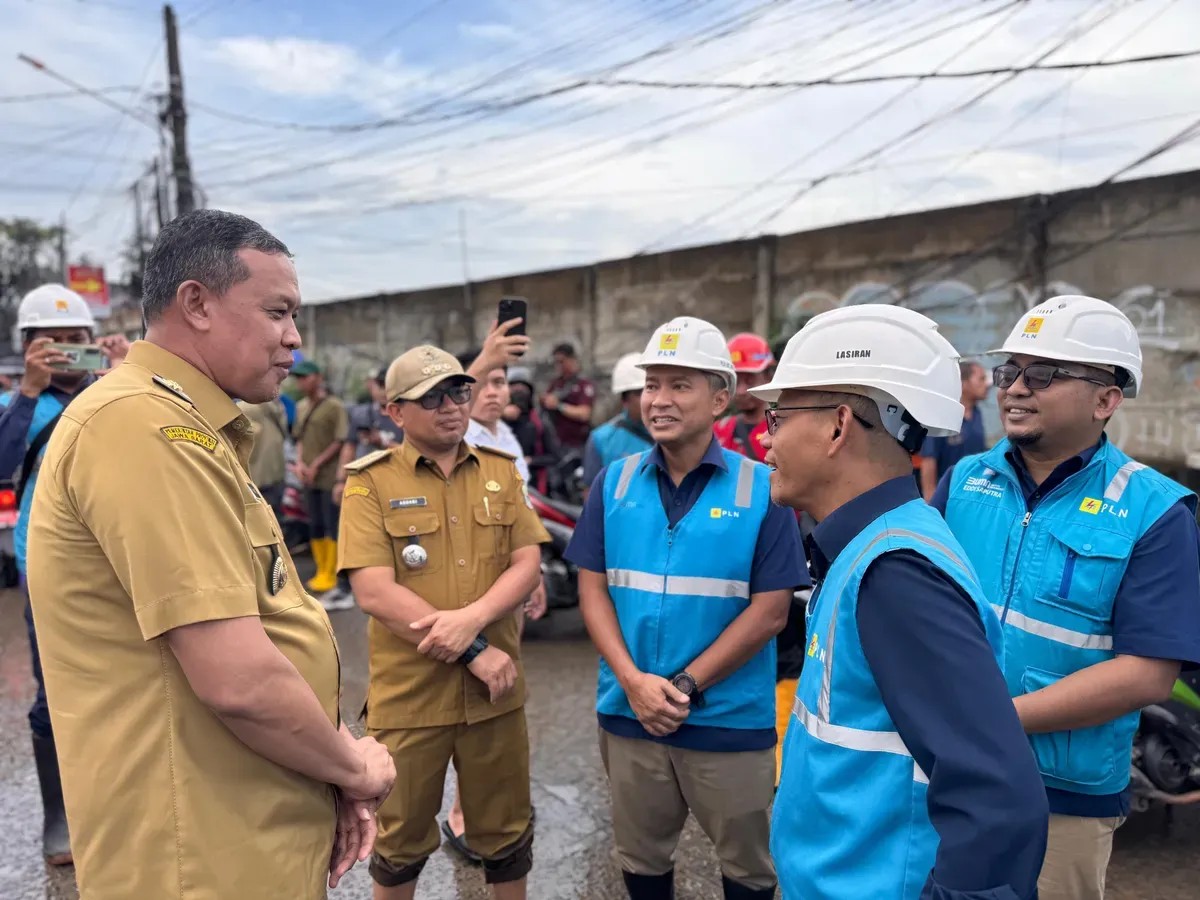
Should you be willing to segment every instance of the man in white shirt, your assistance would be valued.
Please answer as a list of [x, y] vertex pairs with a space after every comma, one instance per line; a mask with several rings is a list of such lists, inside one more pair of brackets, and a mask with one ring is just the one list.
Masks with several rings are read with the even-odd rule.
[[[486, 377], [475, 388], [470, 422], [464, 439], [472, 446], [482, 446], [500, 450], [515, 457], [518, 471], [525, 483], [529, 484], [530, 474], [523, 450], [517, 438], [502, 416], [504, 408], [508, 405], [510, 395], [506, 369], [501, 367], [489, 371]], [[460, 360], [473, 361], [473, 355], [463, 354]]]

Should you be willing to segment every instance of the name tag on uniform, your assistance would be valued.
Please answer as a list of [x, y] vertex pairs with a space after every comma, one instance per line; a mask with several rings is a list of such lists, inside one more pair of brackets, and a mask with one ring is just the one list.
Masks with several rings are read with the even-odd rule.
[[391, 499], [389, 505], [391, 509], [403, 509], [427, 506], [427, 501], [425, 497], [413, 497], [409, 498]]

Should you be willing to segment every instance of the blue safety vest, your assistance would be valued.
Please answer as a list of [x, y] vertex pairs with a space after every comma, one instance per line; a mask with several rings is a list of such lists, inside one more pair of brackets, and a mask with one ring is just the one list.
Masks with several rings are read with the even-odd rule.
[[[649, 451], [626, 458], [622, 465], [608, 467], [604, 486], [606, 579], [625, 643], [639, 670], [669, 678], [696, 660], [749, 605], [751, 572], [760, 527], [770, 508], [769, 468], [723, 449], [728, 471], [717, 468], [691, 510], [671, 528], [659, 494], [657, 466], [648, 462]], [[772, 640], [734, 673], [704, 691], [705, 705], [690, 711], [687, 724], [737, 729], [774, 729], [775, 644]], [[607, 663], [600, 661], [597, 706], [599, 714], [635, 717], [624, 693]]]
[[[1180, 485], [1133, 460], [1105, 439], [1087, 466], [1050, 491], [1033, 512], [1029, 512], [1017, 474], [1004, 455], [1012, 448], [1006, 439], [987, 453], [964, 458], [954, 468], [946, 509], [946, 521], [967, 551], [988, 597], [1003, 622], [1005, 638], [1004, 672], [1012, 697], [1034, 692], [1082, 669], [1113, 658], [1113, 605], [1134, 545], [1168, 509], [1184, 498], [1195, 512], [1196, 497]], [[1047, 787], [1083, 794], [1104, 795], [1122, 792], [1129, 782], [1132, 742], [1140, 717], [1136, 710], [1106, 725], [1029, 737]]]
[[[21, 499], [14, 536], [14, 548], [19, 572], [26, 572], [26, 551], [29, 517], [37, 477], [47, 444], [43, 444], [32, 469]], [[27, 432], [26, 443], [27, 448], [41, 431], [46, 426], [65, 408], [64, 403], [48, 390], [39, 396], [33, 412], [30, 426]]]
[[619, 460], [644, 451], [654, 444], [644, 430], [641, 436], [630, 429], [638, 429], [623, 412], [593, 431], [591, 438], [601, 459], [602, 465], [607, 466]]
[[[974, 601], [997, 661], [1001, 652], [1001, 628], [962, 550], [939, 514], [919, 499], [885, 513], [860, 532], [834, 560], [806, 616], [809, 643], [784, 748], [781, 779], [773, 812], [771, 847], [784, 900], [917, 900], [933, 867], [939, 839], [929, 819], [926, 801], [928, 778], [913, 759], [890, 718], [860, 644], [857, 623], [858, 590], [868, 568], [881, 554], [902, 549], [917, 552], [955, 580]], [[919, 596], [902, 600], [920, 602]]]

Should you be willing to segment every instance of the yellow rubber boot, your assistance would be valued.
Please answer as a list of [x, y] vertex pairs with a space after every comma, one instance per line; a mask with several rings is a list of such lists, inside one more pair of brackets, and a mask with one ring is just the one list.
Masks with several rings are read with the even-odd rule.
[[336, 578], [334, 571], [336, 564], [336, 544], [331, 538], [320, 538], [312, 541], [314, 559], [317, 564], [316, 575], [305, 584], [309, 591], [315, 594], [321, 594], [332, 589], [336, 586]]

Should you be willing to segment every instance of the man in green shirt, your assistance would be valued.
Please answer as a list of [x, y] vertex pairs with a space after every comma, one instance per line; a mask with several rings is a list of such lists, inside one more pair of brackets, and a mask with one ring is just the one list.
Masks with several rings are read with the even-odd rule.
[[349, 419], [347, 410], [341, 401], [328, 392], [321, 369], [314, 361], [304, 360], [291, 369], [304, 396], [297, 406], [293, 435], [296, 445], [296, 473], [305, 488], [310, 521], [312, 554], [317, 567], [316, 575], [305, 584], [310, 591], [318, 595], [336, 589], [337, 529], [337, 507], [333, 501], [333, 491], [337, 478], [340, 452], [349, 435]]

